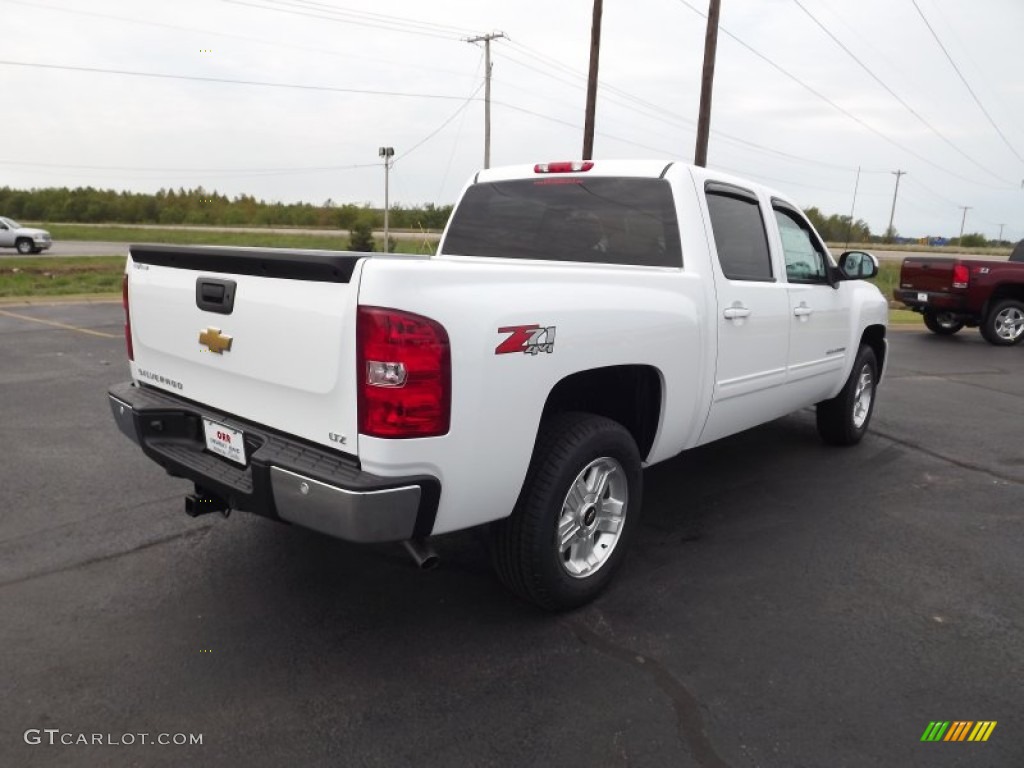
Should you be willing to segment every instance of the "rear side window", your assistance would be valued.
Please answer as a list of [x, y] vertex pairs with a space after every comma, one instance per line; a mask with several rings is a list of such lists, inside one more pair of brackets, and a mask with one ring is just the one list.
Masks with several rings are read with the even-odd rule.
[[1024, 262], [1024, 239], [1023, 241], [1018, 242], [1011, 254], [1008, 260], [1015, 262]]
[[731, 280], [762, 281], [773, 281], [773, 275], [767, 237], [758, 201], [751, 193], [721, 185], [708, 186], [706, 194], [713, 232], [721, 268], [726, 277]]
[[455, 211], [445, 239], [443, 253], [454, 255], [583, 262], [664, 267], [682, 267], [682, 258], [677, 219], [669, 182], [661, 179], [596, 177], [591, 178], [544, 176], [539, 178], [475, 184], [469, 187]]

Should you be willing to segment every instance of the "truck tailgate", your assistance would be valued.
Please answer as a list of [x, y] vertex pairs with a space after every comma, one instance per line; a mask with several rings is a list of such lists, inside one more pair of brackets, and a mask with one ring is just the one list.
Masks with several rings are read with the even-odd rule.
[[900, 289], [944, 293], [952, 292], [953, 269], [957, 261], [951, 258], [910, 257], [903, 259], [900, 277]]
[[204, 247], [132, 246], [127, 270], [134, 355], [133, 373], [137, 380], [229, 414], [242, 414], [251, 421], [355, 455], [357, 418], [355, 356], [355, 323], [360, 255], [350, 253]]

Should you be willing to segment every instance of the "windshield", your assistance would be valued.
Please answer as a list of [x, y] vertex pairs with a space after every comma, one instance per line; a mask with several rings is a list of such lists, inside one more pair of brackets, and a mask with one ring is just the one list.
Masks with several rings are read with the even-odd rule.
[[0, 221], [3, 221], [8, 227], [14, 229], [18, 229], [22, 226], [17, 222], [11, 219], [4, 217], [0, 217]]
[[453, 255], [669, 267], [682, 267], [682, 259], [677, 219], [669, 183], [663, 179], [596, 177], [592, 178], [545, 176], [540, 178], [475, 184], [469, 187], [455, 211], [442, 248], [444, 254]]

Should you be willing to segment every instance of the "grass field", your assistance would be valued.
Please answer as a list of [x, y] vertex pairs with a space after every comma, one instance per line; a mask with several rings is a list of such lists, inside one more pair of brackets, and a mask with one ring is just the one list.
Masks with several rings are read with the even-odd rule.
[[16, 258], [0, 260], [0, 298], [56, 297], [61, 296], [106, 294], [119, 292], [121, 288], [121, 278], [124, 268], [124, 258], [117, 256], [104, 257], [54, 257]]

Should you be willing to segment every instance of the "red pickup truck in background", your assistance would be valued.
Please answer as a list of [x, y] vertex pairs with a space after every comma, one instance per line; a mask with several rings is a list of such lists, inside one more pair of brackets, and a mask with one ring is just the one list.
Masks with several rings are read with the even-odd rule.
[[1020, 241], [1014, 249], [1008, 261], [976, 260], [934, 257], [909, 257], [902, 262], [899, 286], [894, 292], [894, 298], [912, 310], [923, 314], [926, 328], [939, 335], [952, 335], [964, 327], [978, 327], [982, 335], [989, 343], [999, 346], [1011, 346], [1024, 340], [1024, 241]]

